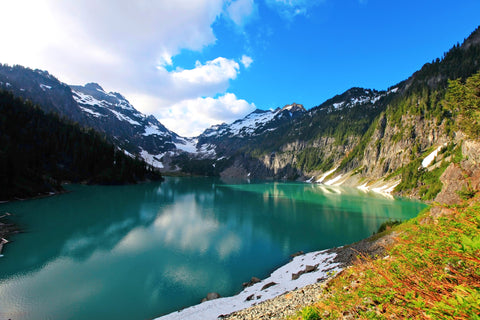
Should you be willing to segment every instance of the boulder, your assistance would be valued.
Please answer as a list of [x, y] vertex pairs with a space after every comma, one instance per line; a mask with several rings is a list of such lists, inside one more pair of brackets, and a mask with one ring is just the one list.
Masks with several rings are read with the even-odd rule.
[[269, 288], [277, 284], [278, 283], [272, 282], [265, 284], [262, 288], [261, 290], [264, 290]]
[[316, 270], [317, 270], [318, 264], [314, 266], [308, 265], [306, 265], [304, 272], [307, 273], [312, 272]]
[[249, 287], [259, 282], [261, 282], [261, 280], [260, 279], [256, 277], [252, 277], [250, 281], [246, 282], [245, 281], [242, 285], [244, 288]]
[[203, 302], [217, 299], [221, 297], [221, 295], [215, 292], [212, 292], [208, 293], [206, 297], [201, 300], [201, 302]]

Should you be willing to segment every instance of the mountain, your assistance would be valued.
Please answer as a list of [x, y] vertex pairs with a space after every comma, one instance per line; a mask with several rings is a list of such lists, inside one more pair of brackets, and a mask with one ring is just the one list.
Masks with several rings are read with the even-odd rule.
[[11, 92], [16, 96], [29, 100], [38, 105], [47, 112], [53, 112], [78, 123], [104, 133], [109, 140], [129, 154], [142, 156], [148, 163], [158, 167], [164, 167], [160, 161], [163, 155], [169, 152], [174, 153], [195, 150], [192, 146], [193, 141], [179, 136], [166, 128], [153, 116], [146, 116], [135, 109], [125, 97], [118, 93], [112, 92], [106, 93], [100, 85], [94, 83], [90, 83], [83, 86], [70, 86], [60, 81], [45, 71], [33, 70], [19, 66], [0, 65], [0, 88]]
[[60, 82], [46, 71], [28, 69], [21, 66], [16, 66], [12, 67], [0, 64], [0, 89], [11, 92], [16, 96], [32, 102], [40, 106], [47, 112], [53, 112], [77, 122], [82, 123], [87, 119], [73, 98], [70, 87], [65, 84]]
[[258, 109], [249, 114], [242, 119], [237, 120], [230, 124], [214, 125], [207, 129], [198, 137], [198, 145], [211, 145], [215, 146], [216, 153], [222, 156], [229, 155], [256, 138], [266, 133], [275, 131], [281, 126], [290, 124], [293, 120], [303, 116], [306, 112], [303, 105], [294, 103], [274, 110], [262, 110]]
[[[249, 178], [297, 179], [322, 182], [328, 184], [357, 186], [367, 190], [387, 191], [392, 190], [426, 200], [435, 198], [444, 185], [451, 183], [444, 175], [462, 177], [475, 172], [475, 152], [480, 151], [479, 137], [480, 129], [476, 104], [479, 98], [480, 85], [477, 81], [480, 68], [480, 29], [476, 29], [461, 45], [457, 44], [440, 58], [426, 64], [409, 78], [393, 86], [387, 91], [353, 88], [285, 122], [269, 126], [273, 112], [256, 111], [245, 118], [228, 125], [215, 126], [206, 130], [199, 138], [199, 143], [209, 143], [215, 146], [217, 159], [227, 159], [220, 169], [214, 158], [210, 164], [216, 168], [208, 171], [226, 177]], [[459, 179], [457, 184], [467, 188], [473, 183]], [[195, 160], [184, 162], [190, 169], [195, 167]], [[202, 161], [201, 166], [207, 168], [207, 164]]]
[[132, 154], [139, 154], [148, 162], [154, 165], [160, 166], [154, 155], [177, 150], [175, 143], [179, 139], [178, 135], [165, 128], [154, 116], [146, 116], [135, 109], [125, 97], [118, 93], [112, 92], [106, 93], [101, 86], [95, 83], [90, 83], [83, 86], [70, 86], [73, 98], [76, 102], [79, 108], [89, 120], [85, 124], [105, 133], [115, 139], [115, 143]]
[[0, 200], [8, 200], [20, 197], [30, 197], [63, 190], [61, 184], [66, 181], [105, 184], [134, 183], [148, 179], [160, 179], [161, 175], [143, 161], [128, 156], [92, 129], [87, 129], [64, 119], [60, 119], [57, 114], [45, 112], [30, 102], [14, 97], [12, 93], [0, 90]]
[[370, 190], [394, 190], [426, 199], [433, 199], [441, 188], [440, 177], [450, 165], [462, 166], [459, 155], [472, 155], [478, 138], [476, 112], [472, 105], [466, 107], [463, 101], [477, 101], [467, 95], [477, 91], [475, 77], [480, 69], [480, 30], [476, 29], [461, 45], [457, 44], [440, 58], [426, 64], [409, 78], [383, 91], [354, 87], [307, 111], [299, 104], [294, 103], [274, 110], [256, 110], [245, 117], [231, 123], [212, 126], [196, 138], [184, 138], [168, 130], [155, 117], [142, 115], [120, 94], [104, 91], [98, 84], [92, 83], [82, 86], [69, 86], [60, 82], [46, 72], [18, 67], [0, 66], [0, 87], [42, 105], [45, 110], [54, 112], [102, 132], [120, 148], [133, 155], [139, 154], [149, 163], [168, 171], [180, 170], [188, 174], [260, 179], [296, 179], [361, 187]]
[[[175, 163], [189, 173], [200, 174], [199, 167], [208, 168], [207, 173], [227, 177], [264, 179], [273, 178], [296, 179], [303, 176], [305, 172], [314, 169], [328, 169], [345, 154], [345, 144], [350, 131], [360, 135], [380, 112], [389, 98], [397, 92], [398, 87], [386, 92], [359, 88], [353, 88], [308, 111], [302, 105], [294, 103], [274, 110], [256, 110], [245, 117], [232, 123], [213, 126], [204, 131], [198, 138], [198, 146], [206, 145], [213, 146], [215, 150], [215, 158], [210, 159], [210, 165], [206, 164], [206, 159], [200, 160], [183, 157]], [[339, 137], [340, 142], [334, 143], [328, 135]], [[224, 160], [220, 165], [216, 159]]]

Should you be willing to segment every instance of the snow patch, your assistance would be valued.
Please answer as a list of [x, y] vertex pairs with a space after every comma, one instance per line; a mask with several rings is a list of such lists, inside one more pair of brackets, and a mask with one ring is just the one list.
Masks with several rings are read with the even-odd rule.
[[73, 97], [77, 103], [85, 105], [100, 106], [104, 106], [103, 101], [98, 100], [91, 96], [83, 93], [79, 91], [73, 90], [71, 91], [74, 93]]
[[428, 155], [426, 156], [422, 162], [422, 167], [425, 168], [429, 166], [433, 161], [438, 154], [439, 151], [445, 146], [446, 146], [446, 143], [440, 146]]
[[183, 138], [179, 138], [179, 142], [175, 143], [176, 148], [183, 151], [190, 153], [196, 153], [197, 149], [196, 146], [198, 142], [198, 140], [194, 139]]
[[121, 121], [126, 121], [130, 123], [131, 124], [140, 126], [142, 125], [138, 122], [128, 117], [117, 111], [111, 109], [107, 109], [111, 112]]
[[357, 189], [359, 189], [366, 192], [370, 191], [370, 189], [367, 185], [367, 183], [362, 184], [364, 185], [357, 186]]
[[278, 112], [273, 112], [269, 111], [261, 114], [257, 113], [253, 113], [245, 117], [244, 119], [237, 121], [230, 125], [230, 130], [232, 135], [239, 135], [241, 131], [243, 134], [247, 134], [249, 135], [253, 134], [256, 129], [263, 126], [267, 123], [273, 119]]
[[163, 164], [160, 159], [161, 159], [161, 155], [153, 155], [142, 149], [141, 153], [140, 151], [140, 156], [144, 159], [146, 163], [152, 165], [153, 167], [160, 168], [164, 168]]
[[[130, 104], [125, 100], [119, 100], [119, 103], [118, 103], [114, 106], [131, 111], [136, 111], [132, 105]], [[108, 95], [113, 97], [117, 99], [119, 98], [115, 96], [116, 95], [110, 93]]]
[[331, 186], [338, 182], [343, 176], [343, 174], [342, 176], [341, 174], [336, 177], [325, 182], [323, 183], [326, 185]]
[[337, 109], [341, 108], [344, 104], [346, 102], [342, 102], [338, 103], [334, 103], [333, 106], [336, 110]]
[[135, 156], [126, 150], [122, 149], [123, 153], [131, 158], [135, 158]]
[[382, 186], [374, 188], [371, 189], [371, 191], [378, 193], [379, 193], [386, 195], [390, 195], [391, 197], [391, 194], [395, 188], [396, 186], [400, 184], [401, 180], [398, 180], [393, 183], [389, 184], [386, 184]]
[[78, 107], [83, 111], [96, 117], [104, 117], [107, 115], [103, 115], [99, 113], [84, 107], [80, 106]]
[[365, 192], [374, 192], [382, 195], [389, 198], [394, 198], [391, 194], [394, 190], [396, 186], [397, 186], [401, 183], [401, 179], [396, 181], [387, 183], [383, 182], [384, 183], [376, 183], [370, 186], [366, 183], [356, 187], [359, 189]]
[[326, 172], [317, 180], [316, 179], [316, 183], [322, 183], [326, 178], [327, 177], [338, 169], [338, 167], [335, 167], [335, 168], [331, 170]]
[[[316, 283], [319, 278], [325, 278], [334, 273], [342, 271], [338, 264], [333, 262], [336, 255], [335, 253], [329, 253], [325, 250], [309, 253], [296, 257], [289, 263], [277, 269], [267, 278], [252, 286], [248, 287], [238, 294], [234, 296], [208, 301], [158, 318], [155, 320], [181, 320], [185, 319], [194, 320], [202, 320], [217, 319], [218, 316], [247, 308], [259, 303], [273, 298], [295, 289], [304, 287], [308, 285]], [[292, 280], [292, 274], [304, 271], [307, 265], [313, 266], [317, 266], [316, 271], [301, 274], [296, 280]], [[275, 283], [275, 284], [262, 290], [265, 285]]]
[[[248, 115], [244, 118], [236, 121], [228, 125], [223, 124], [219, 125], [211, 126], [208, 130], [206, 134], [204, 134], [205, 137], [218, 136], [228, 135], [230, 137], [237, 136], [241, 137], [255, 135], [255, 131], [259, 130], [263, 133], [262, 129], [266, 126], [265, 125], [279, 115], [282, 116], [282, 110], [290, 110], [294, 106], [287, 106], [282, 109], [263, 111], [265, 112], [254, 112]], [[276, 130], [276, 128], [269, 128], [268, 131], [272, 131]], [[292, 113], [289, 114], [292, 116]]]
[[40, 86], [40, 88], [44, 91], [49, 90], [53, 87], [43, 84], [38, 85]]
[[154, 135], [163, 136], [167, 136], [167, 134], [159, 129], [158, 126], [150, 124], [148, 125], [150, 126], [145, 127], [145, 132], [141, 135], [145, 136]]
[[[197, 153], [202, 154], [204, 158], [215, 158], [216, 156], [215, 145], [211, 144], [203, 144], [197, 149]], [[223, 158], [217, 159], [217, 161], [220, 160], [226, 157], [221, 157]]]

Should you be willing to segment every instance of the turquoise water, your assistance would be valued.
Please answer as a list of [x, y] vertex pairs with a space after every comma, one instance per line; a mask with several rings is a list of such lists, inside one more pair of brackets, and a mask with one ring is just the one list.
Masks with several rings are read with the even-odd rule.
[[208, 292], [217, 291], [223, 296], [231, 295], [241, 290], [241, 283], [249, 280], [252, 276], [265, 277], [276, 268], [288, 261], [290, 254], [300, 251], [313, 251], [351, 243], [371, 235], [386, 219], [406, 219], [414, 217], [425, 206], [418, 202], [388, 199], [381, 196], [356, 190], [294, 183], [225, 184], [212, 178], [167, 178], [165, 182], [128, 186], [68, 186], [70, 193], [43, 199], [10, 203], [0, 205], [0, 214], [6, 211], [15, 214], [13, 219], [26, 232], [12, 237], [13, 242], [4, 248], [5, 257], [0, 258], [0, 319], [150, 319], [199, 302]]

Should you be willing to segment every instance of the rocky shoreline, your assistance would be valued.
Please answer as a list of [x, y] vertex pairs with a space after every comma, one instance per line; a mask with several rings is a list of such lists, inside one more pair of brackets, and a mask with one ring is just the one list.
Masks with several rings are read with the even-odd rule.
[[4, 245], [9, 242], [7, 239], [11, 234], [18, 233], [18, 227], [13, 224], [6, 222], [5, 218], [7, 218], [12, 215], [10, 213], [6, 213], [0, 216], [0, 257], [2, 257], [2, 253]]
[[276, 270], [268, 278], [243, 284], [246, 288], [235, 296], [207, 301], [197, 305], [157, 318], [162, 320], [199, 319], [205, 320], [210, 319], [228, 319], [232, 320], [249, 319], [283, 319], [287, 316], [293, 315], [302, 307], [317, 301], [320, 296], [325, 294], [324, 289], [326, 285], [332, 278], [354, 262], [359, 255], [375, 257], [380, 257], [385, 254], [385, 248], [393, 244], [395, 233], [387, 232], [380, 235], [375, 235], [351, 245], [321, 251], [295, 255], [292, 261]]
[[[226, 320], [239, 320], [284, 319], [286, 317], [295, 315], [301, 308], [312, 304], [317, 301], [322, 297], [329, 294], [324, 290], [328, 283], [333, 277], [329, 277], [328, 279], [285, 293], [279, 296], [246, 309], [235, 312], [220, 318]], [[380, 237], [376, 235], [353, 244], [343, 247], [328, 250], [328, 251], [337, 253], [334, 262], [342, 266], [342, 269], [346, 268], [356, 260], [358, 255], [374, 257], [382, 257], [385, 253], [385, 248], [393, 244], [395, 235], [391, 232]]]

